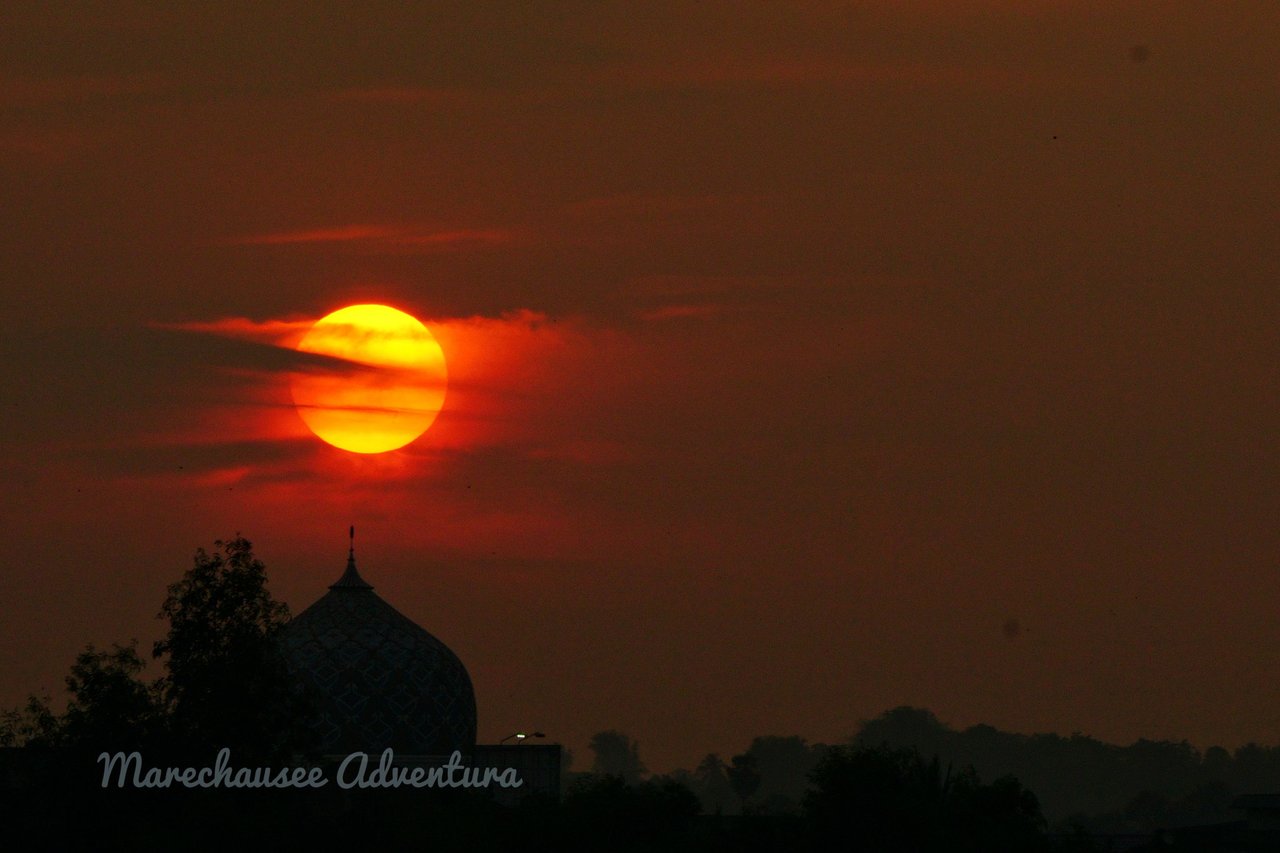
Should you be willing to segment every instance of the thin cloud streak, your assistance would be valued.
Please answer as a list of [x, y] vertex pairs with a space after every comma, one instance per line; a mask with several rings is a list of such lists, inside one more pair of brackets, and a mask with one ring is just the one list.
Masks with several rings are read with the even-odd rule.
[[875, 63], [858, 63], [840, 59], [789, 57], [743, 59], [739, 57], [716, 58], [657, 63], [619, 64], [598, 72], [600, 82], [645, 89], [714, 88], [730, 87], [777, 88], [803, 87], [864, 88], [889, 84], [932, 89], [980, 90], [999, 92], [1090, 89], [1096, 82], [1088, 77], [1046, 73], [1030, 74], [1024, 69], [1011, 67], [931, 64], [891, 61]]
[[381, 86], [343, 88], [325, 93], [327, 98], [336, 102], [346, 103], [350, 102], [376, 104], [403, 105], [464, 106], [474, 103], [479, 94], [479, 90], [471, 90], [459, 88], [433, 88], [429, 87], [385, 85]]
[[416, 247], [428, 249], [449, 250], [484, 247], [498, 247], [516, 245], [526, 241], [527, 237], [523, 229], [509, 228], [462, 228], [435, 230], [422, 226], [382, 224], [350, 224], [340, 226], [286, 231], [236, 237], [226, 242], [231, 245], [254, 246], [281, 246], [344, 243], [381, 244], [391, 247]]
[[656, 321], [678, 319], [687, 319], [706, 318], [723, 313], [728, 310], [726, 306], [713, 304], [674, 304], [643, 312], [639, 315], [641, 319], [649, 321]]
[[399, 233], [399, 229], [383, 225], [365, 225], [355, 224], [335, 227], [279, 232], [238, 238], [229, 242], [245, 245], [285, 245], [301, 243], [318, 243], [341, 242], [374, 239], [387, 239]]

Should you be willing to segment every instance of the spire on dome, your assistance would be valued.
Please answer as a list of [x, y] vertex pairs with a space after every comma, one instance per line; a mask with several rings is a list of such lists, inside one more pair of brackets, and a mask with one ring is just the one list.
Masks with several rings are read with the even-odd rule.
[[330, 585], [329, 589], [372, 589], [373, 587], [362, 579], [356, 568], [354, 553], [354, 526], [349, 527], [349, 551], [346, 569], [341, 578], [335, 583]]

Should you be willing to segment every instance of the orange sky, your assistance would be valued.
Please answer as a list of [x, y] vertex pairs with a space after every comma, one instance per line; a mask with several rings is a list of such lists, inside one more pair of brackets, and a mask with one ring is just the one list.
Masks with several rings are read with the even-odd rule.
[[[587, 737], [605, 727], [629, 732], [654, 770], [693, 766], [708, 750], [732, 755], [761, 733], [835, 740], [895, 704], [926, 705], [951, 724], [1214, 743], [1280, 742], [1270, 685], [1278, 679], [1277, 510], [1278, 131], [1280, 21], [1271, 2], [919, 2], [900, 3], [386, 4], [277, 3], [243, 11], [127, 4], [67, 13], [20, 2], [0, 10], [0, 466], [9, 554], [0, 571], [0, 706], [53, 690], [82, 645], [156, 636], [163, 590], [211, 540], [243, 531], [269, 566], [274, 591], [298, 612], [341, 573], [347, 524], [357, 524], [362, 572], [386, 599], [457, 650], [476, 684], [482, 739], [536, 726], [586, 757]], [[291, 409], [287, 377], [307, 359], [279, 345], [329, 311], [354, 302], [390, 303], [428, 322], [448, 357], [447, 405], [426, 437], [385, 457], [355, 457], [314, 440]]]

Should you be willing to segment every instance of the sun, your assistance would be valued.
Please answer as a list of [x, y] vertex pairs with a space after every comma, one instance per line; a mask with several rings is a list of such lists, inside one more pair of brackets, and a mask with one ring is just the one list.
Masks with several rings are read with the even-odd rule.
[[331, 445], [354, 453], [373, 454], [399, 449], [418, 438], [432, 425], [444, 402], [448, 376], [443, 351], [429, 329], [412, 315], [382, 304], [358, 304], [339, 309], [318, 320], [297, 345], [297, 350], [342, 360], [292, 376], [292, 395], [298, 414], [314, 434]]

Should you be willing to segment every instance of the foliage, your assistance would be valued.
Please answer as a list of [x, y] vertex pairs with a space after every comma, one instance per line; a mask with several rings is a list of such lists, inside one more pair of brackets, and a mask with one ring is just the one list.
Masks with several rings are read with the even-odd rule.
[[0, 747], [10, 748], [27, 746], [39, 748], [57, 745], [61, 739], [61, 721], [51, 710], [49, 697], [38, 697], [30, 695], [25, 705], [20, 708], [7, 710], [0, 714]]
[[71, 699], [61, 721], [63, 739], [95, 753], [102, 750], [129, 750], [146, 745], [158, 737], [164, 726], [164, 710], [161, 696], [155, 686], [138, 679], [146, 664], [138, 654], [135, 640], [125, 647], [115, 643], [110, 651], [96, 651], [92, 645], [78, 655], [66, 682]]
[[211, 555], [200, 547], [186, 576], [170, 586], [159, 616], [169, 621], [169, 634], [155, 644], [154, 657], [164, 658], [166, 674], [159, 685], [169, 706], [174, 734], [180, 744], [206, 749], [228, 747], [251, 758], [286, 752], [296, 744], [285, 734], [296, 727], [290, 723], [301, 709], [288, 676], [288, 668], [275, 645], [276, 634], [289, 620], [289, 606], [274, 600], [266, 587], [266, 570], [246, 538], [238, 537], [226, 541], [218, 540]]
[[753, 758], [761, 777], [761, 783], [755, 795], [754, 809], [766, 814], [799, 814], [801, 801], [809, 786], [809, 776], [828, 748], [822, 744], [809, 744], [801, 737], [761, 736], [753, 739], [745, 754]]
[[156, 687], [137, 678], [146, 665], [138, 654], [136, 640], [127, 645], [114, 644], [110, 650], [98, 651], [92, 644], [79, 653], [65, 681], [69, 699], [65, 710], [60, 716], [54, 712], [50, 698], [29, 697], [25, 708], [6, 712], [0, 720], [0, 746], [59, 747], [94, 753], [104, 749], [134, 749], [153, 742], [163, 726], [163, 707]]
[[306, 748], [311, 736], [303, 722], [310, 707], [294, 686], [274, 640], [289, 617], [287, 606], [273, 600], [266, 587], [265, 566], [253, 556], [251, 543], [240, 537], [216, 542], [213, 554], [197, 549], [191, 570], [169, 587], [159, 615], [170, 623], [166, 637], [154, 644], [153, 655], [164, 660], [165, 676], [149, 683], [141, 677], [146, 664], [138, 653], [136, 641], [101, 651], [90, 645], [78, 655], [66, 679], [68, 702], [63, 714], [53, 712], [49, 698], [30, 697], [25, 707], [0, 715], [0, 746], [60, 747], [91, 752], [156, 748], [209, 754], [226, 745], [244, 760], [271, 758]]
[[900, 851], [986, 851], [992, 853], [1048, 849], [1044, 834], [1044, 823], [1036, 797], [1013, 778], [1005, 778], [984, 786], [970, 767], [955, 774], [934, 758], [926, 762], [917, 752], [884, 747], [870, 748], [849, 746], [833, 748], [813, 771], [814, 788], [804, 799], [804, 809], [819, 848], [864, 849], [887, 852]]
[[1044, 813], [1064, 831], [1074, 824], [1095, 832], [1142, 833], [1157, 827], [1228, 822], [1241, 816], [1230, 808], [1235, 794], [1280, 790], [1280, 748], [1247, 744], [1231, 752], [1215, 746], [1201, 752], [1185, 741], [1157, 741], [1141, 739], [1127, 746], [1109, 744], [1080, 733], [1023, 735], [1000, 731], [985, 724], [962, 730], [950, 729], [925, 709], [900, 706], [864, 724], [854, 742], [862, 746], [915, 749], [925, 755], [936, 755], [959, 766], [972, 765], [985, 779], [1013, 775], [1037, 793]]
[[716, 753], [706, 755], [691, 775], [692, 781], [691, 787], [701, 800], [703, 811], [709, 814], [727, 813], [736, 803], [732, 787], [729, 782], [725, 764]]
[[687, 835], [700, 811], [699, 799], [686, 787], [671, 780], [654, 780], [633, 784], [627, 784], [620, 775], [609, 775], [584, 777], [570, 789], [560, 807], [560, 817], [566, 836], [579, 842], [568, 845], [570, 849], [586, 848], [615, 850], [638, 849], [666, 849], [678, 839]]
[[305, 716], [305, 702], [294, 687], [275, 639], [289, 619], [288, 606], [273, 599], [266, 587], [265, 565], [253, 555], [251, 542], [239, 536], [229, 541], [216, 541], [213, 554], [198, 548], [192, 568], [171, 587], [158, 615], [169, 622], [168, 635], [154, 645], [154, 655], [165, 660], [166, 674], [158, 684], [170, 709], [172, 730], [179, 745], [208, 749], [226, 746], [249, 758], [286, 754], [305, 745], [305, 730], [298, 724]]
[[637, 784], [648, 770], [640, 759], [638, 752], [638, 744], [623, 733], [616, 730], [598, 732], [590, 740], [589, 747], [594, 754], [592, 769], [593, 774], [618, 777], [628, 784]]
[[739, 799], [741, 808], [744, 814], [747, 810], [747, 803], [760, 787], [761, 777], [757, 759], [749, 753], [735, 756], [731, 759], [731, 763], [725, 772], [731, 787]]

